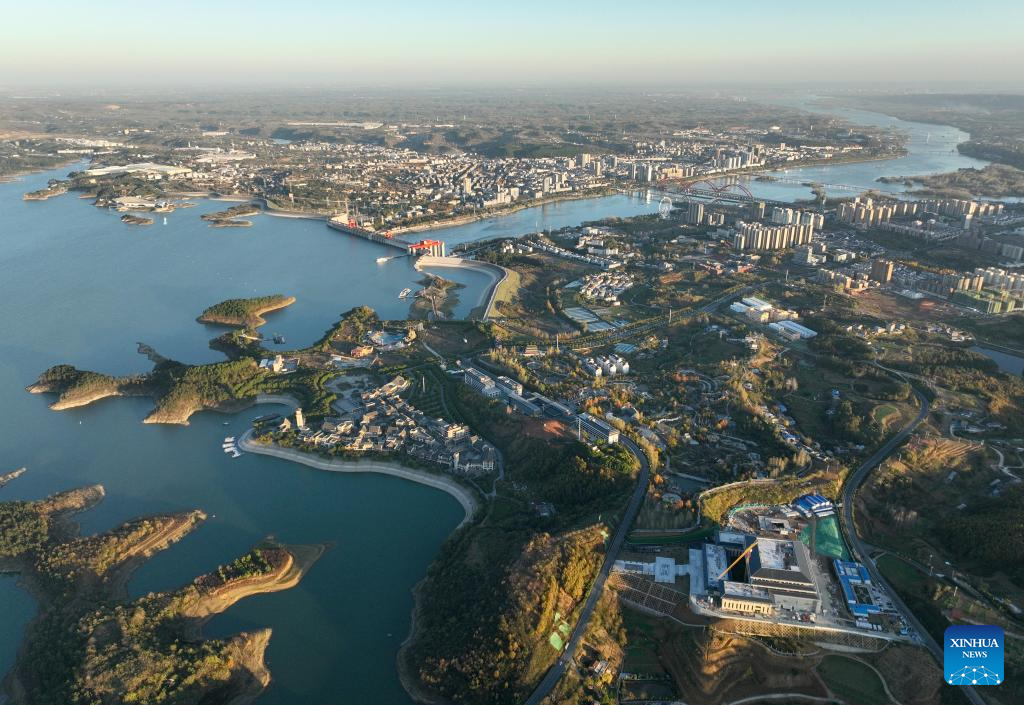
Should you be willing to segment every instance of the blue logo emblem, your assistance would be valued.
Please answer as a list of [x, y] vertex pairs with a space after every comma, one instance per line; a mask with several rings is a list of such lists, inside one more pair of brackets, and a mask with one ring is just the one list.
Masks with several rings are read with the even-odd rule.
[[944, 635], [944, 678], [948, 685], [999, 685], [1004, 679], [1004, 633], [1000, 627], [987, 625], [954, 625], [947, 628]]

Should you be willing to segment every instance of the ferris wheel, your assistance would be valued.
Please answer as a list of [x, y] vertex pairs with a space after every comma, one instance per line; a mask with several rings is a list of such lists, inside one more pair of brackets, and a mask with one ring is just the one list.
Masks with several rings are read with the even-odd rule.
[[670, 197], [665, 196], [660, 200], [659, 205], [658, 212], [661, 219], [666, 220], [670, 217], [671, 212], [673, 208], [673, 203]]

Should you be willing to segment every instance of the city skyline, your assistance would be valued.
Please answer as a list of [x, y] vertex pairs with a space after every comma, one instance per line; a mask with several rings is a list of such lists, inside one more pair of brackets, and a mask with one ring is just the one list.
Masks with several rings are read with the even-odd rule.
[[0, 33], [0, 86], [307, 85], [452, 85], [596, 83], [608, 84], [641, 83], [693, 84], [751, 82], [875, 81], [888, 83], [931, 81], [996, 83], [1020, 81], [1013, 69], [1024, 61], [1024, 51], [1015, 39], [1024, 13], [1017, 4], [993, 0], [973, 4], [968, 12], [948, 2], [889, 4], [871, 1], [851, 9], [800, 1], [771, 12], [747, 0], [731, 3], [727, 12], [704, 5], [654, 2], [637, 12], [609, 2], [545, 4], [528, 0], [497, 14], [458, 0], [425, 7], [405, 0], [385, 5], [333, 4], [312, 0], [291, 3], [285, 13], [265, 2], [178, 3], [172, 11], [116, 0], [101, 9], [60, 0], [50, 3], [43, 19], [39, 5], [9, 6]]

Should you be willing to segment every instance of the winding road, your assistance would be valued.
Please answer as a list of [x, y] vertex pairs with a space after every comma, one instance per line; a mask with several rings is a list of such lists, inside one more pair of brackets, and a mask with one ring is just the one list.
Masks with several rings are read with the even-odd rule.
[[641, 463], [636, 486], [625, 511], [607, 548], [605, 560], [592, 586], [571, 636], [562, 653], [523, 705], [538, 705], [548, 695], [564, 674], [573, 661], [573, 656], [581, 641], [601, 595], [610, 572], [627, 534], [645, 497], [650, 471], [649, 461], [641, 449], [630, 439], [621, 436], [620, 441]]
[[[905, 620], [913, 629], [922, 643], [930, 652], [942, 668], [943, 648], [935, 640], [882, 575], [870, 555], [870, 548], [857, 533], [854, 521], [854, 502], [857, 491], [875, 468], [896, 451], [926, 418], [930, 410], [930, 401], [917, 387], [910, 385], [921, 406], [916, 417], [881, 447], [848, 477], [842, 491], [842, 510], [839, 516], [841, 528], [855, 560], [863, 564], [869, 572], [873, 581], [885, 589]], [[962, 686], [963, 694], [975, 705], [986, 705], [974, 687]], [[887, 371], [908, 381], [906, 377], [897, 371], [883, 368]]]

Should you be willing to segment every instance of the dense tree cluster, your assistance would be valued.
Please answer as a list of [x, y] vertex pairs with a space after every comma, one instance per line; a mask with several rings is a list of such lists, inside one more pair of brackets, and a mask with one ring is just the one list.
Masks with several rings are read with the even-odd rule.
[[1001, 496], [984, 500], [973, 505], [939, 523], [937, 528], [946, 545], [963, 560], [978, 564], [987, 572], [1005, 571], [1018, 584], [1024, 583], [1024, 562], [1020, 561], [1024, 553], [1024, 523], [1021, 519], [1024, 514], [1024, 488], [1015, 485]]
[[200, 321], [240, 325], [254, 325], [257, 321], [259, 312], [283, 306], [295, 299], [279, 294], [247, 298], [228, 299], [205, 309], [199, 318]]
[[38, 503], [25, 501], [0, 502], [0, 556], [15, 557], [27, 552], [36, 550], [46, 542], [48, 535], [49, 523], [46, 515], [38, 510]]

